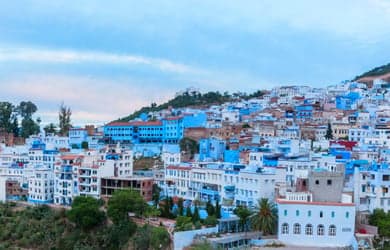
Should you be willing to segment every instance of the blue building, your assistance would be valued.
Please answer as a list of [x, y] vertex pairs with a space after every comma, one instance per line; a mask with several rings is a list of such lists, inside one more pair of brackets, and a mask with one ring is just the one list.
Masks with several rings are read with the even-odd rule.
[[110, 141], [136, 144], [141, 143], [171, 143], [176, 144], [183, 136], [183, 130], [184, 130], [182, 117], [173, 117], [169, 118], [165, 118], [159, 121], [150, 121], [116, 122], [112, 122], [104, 126], [104, 136], [110, 140]]
[[300, 105], [295, 107], [295, 113], [296, 119], [311, 119], [313, 114], [313, 106], [311, 105]]
[[183, 127], [185, 128], [204, 127], [206, 126], [207, 120], [207, 116], [205, 112], [201, 112], [197, 113], [185, 114], [183, 116]]
[[88, 134], [86, 129], [82, 128], [71, 128], [69, 131], [69, 144], [70, 144], [72, 148], [76, 148], [79, 149], [82, 147], [82, 143], [87, 141]]
[[356, 109], [356, 106], [357, 102], [360, 98], [360, 97], [359, 93], [355, 92], [351, 92], [346, 95], [341, 95], [336, 97], [336, 107], [337, 109], [346, 110], [351, 110]]
[[215, 138], [208, 138], [206, 139], [201, 139], [199, 142], [199, 160], [202, 161], [222, 161], [224, 156], [224, 154], [226, 147], [226, 141]]
[[239, 163], [239, 158], [240, 154], [239, 150], [225, 150], [224, 153], [224, 162], [235, 163]]

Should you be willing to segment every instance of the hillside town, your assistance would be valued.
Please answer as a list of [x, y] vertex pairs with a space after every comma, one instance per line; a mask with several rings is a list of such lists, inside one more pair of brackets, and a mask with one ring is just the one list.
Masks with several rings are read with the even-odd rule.
[[[39, 205], [70, 207], [77, 196], [87, 196], [107, 201], [117, 190], [132, 189], [139, 193], [150, 206], [154, 204], [159, 208], [168, 206], [166, 218], [154, 218], [167, 228], [171, 235], [173, 249], [183, 249], [201, 240], [215, 248], [230, 249], [242, 247], [259, 247], [269, 244], [284, 246], [325, 247], [340, 249], [370, 249], [379, 235], [378, 225], [369, 225], [370, 216], [381, 208], [386, 214], [390, 209], [390, 102], [390, 84], [382, 80], [374, 80], [371, 84], [347, 81], [324, 88], [314, 88], [307, 86], [283, 86], [261, 91], [261, 95], [251, 98], [237, 97], [221, 104], [179, 108], [172, 107], [143, 114], [130, 121], [113, 121], [100, 126], [70, 127], [67, 137], [42, 130], [22, 141], [4, 130], [1, 134], [0, 169], [0, 201], [11, 201]], [[269, 208], [271, 220], [268, 228], [256, 219], [264, 208]], [[185, 214], [195, 216], [203, 223], [189, 221], [189, 225], [179, 225]], [[199, 94], [198, 89], [191, 88], [177, 94], [183, 96], [195, 96]]]

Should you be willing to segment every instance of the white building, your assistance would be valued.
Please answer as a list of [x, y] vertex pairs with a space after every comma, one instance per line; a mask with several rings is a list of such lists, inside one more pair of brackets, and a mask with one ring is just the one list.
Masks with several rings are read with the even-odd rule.
[[351, 203], [317, 202], [302, 201], [283, 199], [277, 199], [279, 219], [278, 226], [278, 239], [287, 245], [322, 247], [343, 247], [350, 246], [355, 244], [354, 232], [355, 228], [355, 205]]
[[54, 175], [53, 170], [45, 167], [39, 167], [33, 169], [33, 173], [30, 177], [28, 183], [28, 202], [42, 204], [52, 203], [54, 198]]
[[81, 196], [90, 196], [96, 198], [100, 198], [101, 186], [101, 178], [104, 177], [115, 176], [115, 168], [110, 164], [106, 164], [106, 162], [101, 160], [100, 159], [98, 152], [94, 151], [88, 151], [85, 155], [83, 159], [82, 163], [78, 169], [79, 194]]
[[55, 176], [54, 204], [68, 205], [71, 205], [73, 201], [74, 197], [79, 195], [79, 189], [78, 170], [81, 165], [83, 159], [83, 155], [63, 154], [60, 159], [55, 165], [55, 171], [54, 169]]
[[259, 198], [268, 198], [272, 200], [274, 196], [274, 187], [275, 183], [285, 181], [285, 169], [279, 168], [265, 168], [260, 172], [256, 172], [257, 168], [253, 168], [247, 167], [242, 169], [234, 168], [233, 164], [225, 163], [218, 164], [206, 163], [196, 166], [168, 166], [165, 173], [166, 185], [164, 188], [168, 196], [178, 196], [190, 200], [200, 199], [205, 201], [209, 200], [213, 201], [218, 200], [224, 205], [229, 206], [239, 205], [254, 206]]
[[359, 168], [355, 168], [354, 175], [354, 198], [356, 205], [358, 211], [366, 211], [373, 212], [374, 209], [382, 209], [386, 212], [390, 211], [390, 169], [380, 169], [376, 171], [360, 171]]
[[238, 110], [224, 110], [221, 112], [222, 116], [222, 121], [230, 122], [235, 123], [239, 122], [240, 117], [239, 112]]

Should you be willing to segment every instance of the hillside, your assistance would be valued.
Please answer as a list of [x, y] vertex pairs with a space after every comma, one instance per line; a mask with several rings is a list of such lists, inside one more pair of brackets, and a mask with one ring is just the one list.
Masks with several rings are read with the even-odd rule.
[[390, 81], [390, 63], [388, 63], [388, 64], [377, 67], [356, 77], [355, 77], [354, 81], [372, 84], [373, 80], [378, 79], [378, 78], [386, 81]]
[[217, 91], [213, 93], [213, 91], [202, 94], [198, 92], [185, 92], [162, 104], [158, 105], [154, 103], [147, 107], [144, 107], [125, 117], [121, 118], [115, 121], [129, 121], [139, 117], [142, 113], [146, 113], [164, 110], [170, 107], [174, 108], [195, 107], [203, 106], [218, 105], [238, 98], [247, 99], [263, 96], [264, 91], [259, 90], [251, 94], [241, 93], [235, 93], [231, 95], [227, 92], [222, 94]]

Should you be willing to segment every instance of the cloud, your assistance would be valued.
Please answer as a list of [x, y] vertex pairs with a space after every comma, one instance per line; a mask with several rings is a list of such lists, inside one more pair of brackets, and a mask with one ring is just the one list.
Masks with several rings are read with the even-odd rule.
[[111, 64], [134, 65], [143, 65], [155, 68], [165, 72], [180, 74], [186, 74], [190, 73], [194, 74], [198, 73], [202, 73], [202, 70], [183, 64], [174, 62], [164, 59], [122, 54], [118, 54], [99, 52], [86, 51], [68, 50], [53, 50], [47, 49], [23, 48], [17, 47], [19, 48], [6, 48], [0, 49], [0, 62], [14, 61], [21, 62], [31, 62], [54, 63], [94, 63]]
[[160, 89], [156, 92], [151, 85], [135, 80], [125, 79], [115, 81], [107, 79], [96, 79], [91, 77], [59, 75], [31, 75], [0, 81], [3, 90], [0, 94], [0, 98], [11, 102], [15, 104], [23, 100], [30, 100], [37, 104], [39, 110], [37, 115], [42, 117], [43, 122], [57, 122], [58, 118], [57, 110], [62, 101], [73, 110], [72, 118], [76, 124], [92, 123], [97, 124], [101, 124], [128, 114], [143, 106], [148, 105], [152, 102], [163, 102], [173, 95], [170, 89]]

